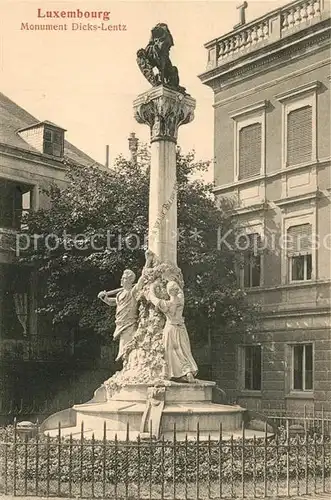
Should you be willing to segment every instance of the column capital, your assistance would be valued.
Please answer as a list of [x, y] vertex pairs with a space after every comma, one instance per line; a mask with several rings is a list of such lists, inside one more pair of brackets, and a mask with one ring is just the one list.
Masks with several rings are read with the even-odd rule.
[[161, 85], [151, 89], [144, 93], [139, 95], [135, 100], [133, 104], [134, 110], [134, 115], [138, 123], [146, 124], [150, 126], [151, 134], [151, 142], [166, 140], [176, 143], [179, 126], [190, 122], [194, 119], [194, 111], [196, 104], [196, 100], [189, 96]]

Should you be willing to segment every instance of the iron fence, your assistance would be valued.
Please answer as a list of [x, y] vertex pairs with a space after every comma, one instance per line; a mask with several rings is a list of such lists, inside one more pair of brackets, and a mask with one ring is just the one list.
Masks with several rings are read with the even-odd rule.
[[128, 426], [124, 442], [116, 438], [108, 441], [106, 423], [103, 429], [103, 439], [97, 440], [93, 435], [87, 439], [83, 423], [78, 436], [66, 435], [60, 425], [55, 436], [44, 435], [36, 431], [34, 436], [22, 436], [16, 423], [0, 431], [0, 491], [3, 495], [62, 497], [125, 499], [167, 499], [178, 500], [201, 499], [285, 497], [331, 493], [331, 450], [330, 421], [322, 417], [318, 427], [310, 425], [309, 418], [303, 420], [303, 431], [291, 432], [291, 422], [288, 418], [275, 435], [267, 435], [267, 427], [261, 437], [247, 438], [245, 427], [238, 439], [226, 435], [220, 426], [218, 440], [203, 439], [198, 426], [193, 440], [187, 438], [179, 442], [177, 431], [174, 427], [172, 438], [156, 440], [151, 438], [131, 440]]
[[72, 407], [75, 404], [79, 404], [83, 402], [82, 400], [78, 400], [73, 398], [69, 400], [62, 398], [63, 399], [46, 400], [42, 402], [35, 400], [31, 400], [27, 402], [22, 399], [16, 400], [6, 400], [0, 399], [0, 425], [4, 425], [13, 424], [14, 420], [37, 420], [41, 421], [52, 414], [64, 409]]

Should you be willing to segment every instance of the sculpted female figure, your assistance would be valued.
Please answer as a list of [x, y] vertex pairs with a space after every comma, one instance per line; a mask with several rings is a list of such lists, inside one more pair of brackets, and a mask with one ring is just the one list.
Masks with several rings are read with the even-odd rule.
[[167, 379], [174, 379], [191, 382], [195, 381], [194, 377], [197, 374], [198, 368], [191, 352], [190, 343], [183, 316], [184, 300], [184, 295], [182, 290], [178, 284], [174, 281], [167, 282], [167, 292], [170, 298], [169, 300], [164, 300], [157, 297], [155, 291], [158, 282], [156, 281], [151, 286], [146, 298], [152, 302], [157, 308], [165, 314], [166, 318], [166, 323], [163, 332], [163, 340], [165, 352], [166, 374]]

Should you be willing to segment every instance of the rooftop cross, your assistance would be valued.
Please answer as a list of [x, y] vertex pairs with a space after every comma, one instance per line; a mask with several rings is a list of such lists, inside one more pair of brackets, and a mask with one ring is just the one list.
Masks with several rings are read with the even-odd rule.
[[235, 29], [245, 24], [246, 23], [245, 12], [245, 11], [248, 6], [248, 4], [245, 0], [244, 2], [236, 7], [239, 11], [239, 23], [234, 26], [234, 30]]

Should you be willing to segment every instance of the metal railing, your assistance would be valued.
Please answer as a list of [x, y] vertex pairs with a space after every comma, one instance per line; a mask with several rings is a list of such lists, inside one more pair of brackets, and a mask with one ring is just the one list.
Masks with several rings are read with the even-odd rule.
[[241, 438], [224, 439], [221, 425], [218, 440], [201, 440], [198, 425], [194, 440], [178, 441], [175, 427], [171, 439], [156, 440], [152, 438], [131, 440], [128, 426], [125, 441], [107, 439], [106, 422], [103, 429], [103, 439], [97, 440], [93, 436], [86, 440], [83, 423], [78, 438], [62, 435], [61, 425], [54, 437], [38, 433], [38, 424], [28, 437], [16, 424], [0, 431], [0, 494], [19, 496], [59, 496], [86, 498], [135, 499], [199, 499], [289, 497], [330, 492], [331, 454], [330, 420], [319, 419], [319, 428], [309, 426], [308, 419], [304, 419], [303, 432], [291, 433], [289, 419], [272, 438], [265, 430], [264, 437], [248, 439], [243, 428]]

